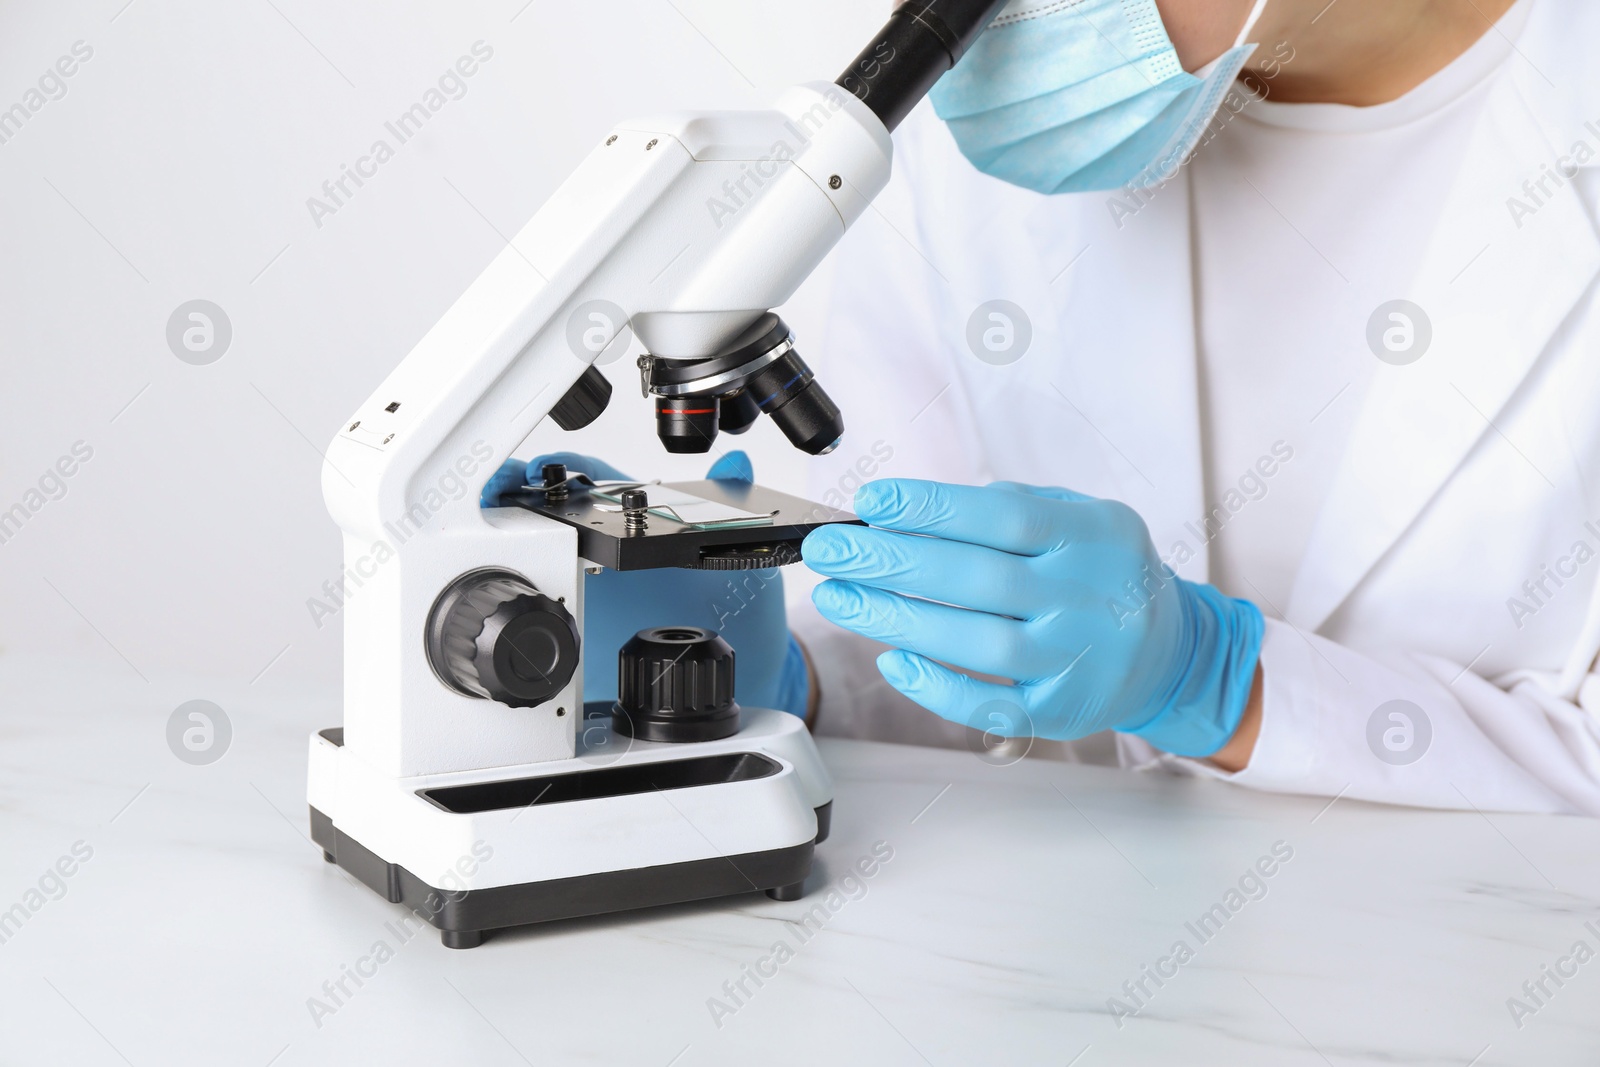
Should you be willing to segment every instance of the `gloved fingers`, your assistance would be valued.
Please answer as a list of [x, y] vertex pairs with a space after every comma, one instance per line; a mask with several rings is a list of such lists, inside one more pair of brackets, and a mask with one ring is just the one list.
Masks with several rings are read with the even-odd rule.
[[485, 484], [480, 495], [480, 507], [501, 507], [500, 497], [504, 493], [523, 487], [526, 482], [526, 465], [520, 460], [510, 457], [498, 468]]
[[1026, 483], [1011, 481], [997, 481], [989, 483], [989, 488], [1000, 488], [1046, 498], [1074, 502], [1090, 501], [1097, 498], [1065, 488], [1053, 486], [1037, 486]]
[[1039, 555], [1065, 541], [1066, 503], [1008, 489], [966, 486], [912, 479], [884, 479], [867, 483], [856, 494], [853, 505], [858, 516], [874, 526], [910, 533], [928, 534], [1024, 555]]
[[822, 615], [833, 623], [876, 640], [978, 672], [1013, 678], [1035, 677], [1048, 671], [1048, 652], [1034, 645], [1023, 622], [991, 614], [919, 600], [838, 579], [830, 579], [813, 589], [813, 601]]
[[826, 577], [847, 579], [867, 586], [1000, 615], [1028, 619], [1044, 607], [1044, 588], [1028, 558], [965, 542], [904, 534], [888, 530], [838, 524], [813, 530], [802, 543], [802, 557], [810, 569]]
[[706, 478], [713, 480], [728, 480], [749, 483], [754, 483], [753, 466], [747, 454], [741, 450], [735, 450], [720, 457], [707, 472]]
[[950, 721], [993, 735], [1004, 737], [1034, 736], [1035, 730], [1020, 688], [973, 678], [916, 654], [896, 649], [881, 654], [876, 661], [880, 672], [891, 686], [919, 705]]
[[583, 473], [595, 481], [629, 480], [628, 476], [600, 459], [582, 454], [571, 452], [555, 452], [537, 456], [526, 464], [526, 476], [529, 484], [538, 484], [542, 479], [542, 465], [549, 463], [560, 463], [566, 466], [570, 473]]

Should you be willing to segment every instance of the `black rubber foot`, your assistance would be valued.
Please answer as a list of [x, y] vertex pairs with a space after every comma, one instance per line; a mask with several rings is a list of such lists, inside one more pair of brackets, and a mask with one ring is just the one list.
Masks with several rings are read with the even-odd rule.
[[797, 882], [788, 885], [767, 889], [766, 893], [771, 899], [779, 901], [794, 901], [802, 898], [804, 894], [804, 882]]
[[478, 947], [483, 942], [483, 931], [461, 931], [441, 930], [441, 942], [444, 947], [454, 949], [468, 949]]
[[324, 850], [323, 855], [325, 862], [332, 864], [337, 862], [335, 855], [331, 852]]

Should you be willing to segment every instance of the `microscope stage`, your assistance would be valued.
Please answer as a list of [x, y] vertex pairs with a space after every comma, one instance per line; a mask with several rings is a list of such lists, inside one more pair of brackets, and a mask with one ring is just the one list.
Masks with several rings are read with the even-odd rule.
[[608, 569], [623, 571], [672, 567], [733, 570], [781, 566], [800, 561], [800, 543], [812, 529], [834, 523], [864, 524], [852, 514], [753, 484], [731, 480], [703, 480], [640, 486], [653, 495], [685, 495], [747, 513], [771, 517], [760, 525], [702, 524], [679, 521], [658, 513], [653, 503], [644, 529], [631, 529], [619, 506], [604, 497], [578, 491], [560, 502], [547, 502], [543, 492], [534, 488], [502, 495], [502, 500], [574, 527], [578, 532], [578, 555]]

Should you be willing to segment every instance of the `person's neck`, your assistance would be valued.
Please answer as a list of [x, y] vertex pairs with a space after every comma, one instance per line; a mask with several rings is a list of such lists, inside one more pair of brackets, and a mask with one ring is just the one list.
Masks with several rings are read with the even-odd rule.
[[1516, 0], [1423, 0], [1411, 3], [1382, 0], [1270, 0], [1250, 37], [1260, 43], [1243, 76], [1258, 91], [1264, 88], [1271, 100], [1296, 103], [1318, 102], [1370, 106], [1395, 100], [1441, 70], [1481, 38]]

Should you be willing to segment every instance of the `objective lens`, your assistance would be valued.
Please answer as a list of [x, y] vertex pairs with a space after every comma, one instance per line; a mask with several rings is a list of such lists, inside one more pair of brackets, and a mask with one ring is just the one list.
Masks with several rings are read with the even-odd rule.
[[646, 389], [657, 396], [658, 435], [669, 452], [700, 453], [708, 451], [719, 429], [736, 435], [748, 429], [762, 411], [770, 415], [793, 445], [812, 455], [825, 455], [838, 445], [845, 427], [839, 409], [815, 381], [813, 373], [794, 348], [792, 331], [775, 313], [764, 313], [723, 351], [704, 359], [656, 358], [640, 362]]
[[795, 350], [791, 350], [759, 371], [746, 384], [745, 391], [753, 397], [761, 410], [770, 416], [794, 446], [812, 455], [823, 455], [835, 448], [844, 432], [844, 423], [839, 409], [816, 381], [812, 372]]
[[657, 435], [669, 453], [708, 453], [718, 432], [719, 402], [717, 397], [680, 396], [676, 397], [658, 397], [656, 401]]
[[746, 432], [757, 419], [761, 412], [758, 405], [747, 389], [739, 389], [719, 396], [720, 405], [719, 428], [724, 432], [737, 435]]

